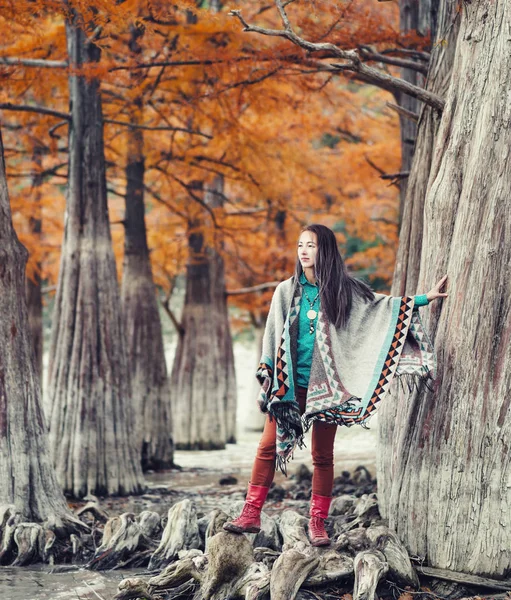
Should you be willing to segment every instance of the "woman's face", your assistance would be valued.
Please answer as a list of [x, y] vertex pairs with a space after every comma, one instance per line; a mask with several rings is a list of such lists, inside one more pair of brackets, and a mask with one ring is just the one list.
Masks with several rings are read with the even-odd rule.
[[300, 236], [298, 243], [298, 257], [303, 269], [314, 267], [316, 262], [317, 248], [317, 237], [314, 232], [304, 231]]

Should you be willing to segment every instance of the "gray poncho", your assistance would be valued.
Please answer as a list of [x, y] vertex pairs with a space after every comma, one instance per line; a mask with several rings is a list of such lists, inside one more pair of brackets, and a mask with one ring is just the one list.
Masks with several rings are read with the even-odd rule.
[[297, 330], [302, 288], [292, 277], [278, 285], [273, 296], [264, 334], [261, 360], [256, 375], [261, 385], [260, 408], [277, 421], [277, 466], [285, 473], [286, 465], [296, 445], [302, 445], [304, 433], [316, 419], [340, 425], [365, 424], [387, 392], [394, 376], [406, 376], [424, 381], [435, 378], [436, 360], [433, 347], [423, 327], [418, 311], [414, 309], [414, 297], [393, 297], [375, 293], [375, 301], [367, 301], [354, 294], [351, 313], [346, 328], [337, 328], [328, 321], [326, 314], [319, 308], [305, 414], [301, 416], [295, 397]]

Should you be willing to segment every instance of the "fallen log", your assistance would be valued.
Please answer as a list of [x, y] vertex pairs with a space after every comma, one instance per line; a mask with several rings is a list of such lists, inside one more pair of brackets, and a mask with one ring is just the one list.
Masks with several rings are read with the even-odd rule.
[[435, 568], [422, 566], [420, 569], [421, 574], [431, 578], [440, 579], [468, 586], [473, 586], [511, 592], [511, 580], [497, 580], [479, 576]]

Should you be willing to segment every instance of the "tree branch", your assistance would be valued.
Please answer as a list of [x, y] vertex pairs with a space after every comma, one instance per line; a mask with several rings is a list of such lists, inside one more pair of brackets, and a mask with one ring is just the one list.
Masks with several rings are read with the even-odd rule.
[[166, 295], [164, 300], [161, 301], [162, 306], [169, 317], [179, 335], [182, 337], [184, 335], [185, 331], [183, 327], [179, 322], [170, 307], [170, 301], [171, 297], [174, 287], [175, 281], [175, 277], [171, 278], [169, 277], [170, 282], [169, 289]]
[[0, 64], [12, 66], [22, 66], [40, 68], [66, 68], [70, 65], [65, 61], [60, 61], [41, 59], [26, 59], [18, 58], [0, 57]]
[[70, 114], [51, 109], [38, 105], [17, 105], [10, 103], [0, 103], [0, 109], [4, 110], [8, 110], [22, 112], [32, 112], [56, 117], [70, 121], [71, 117]]
[[330, 68], [339, 71], [351, 71], [356, 73], [367, 82], [391, 91], [405, 93], [420, 100], [441, 112], [445, 104], [444, 100], [439, 96], [403, 80], [399, 78], [391, 76], [363, 63], [357, 50], [344, 50], [331, 43], [314, 43], [304, 39], [297, 35], [292, 28], [281, 0], [274, 0], [280, 15], [285, 29], [269, 29], [249, 24], [243, 17], [240, 10], [232, 10], [229, 14], [237, 18], [243, 26], [243, 30], [247, 32], [253, 32], [268, 36], [283, 37], [300, 47], [309, 52], [321, 52], [327, 55], [347, 61], [343, 63], [330, 63]]
[[398, 105], [392, 104], [394, 103], [387, 102], [386, 105], [390, 108], [395, 111], [402, 116], [411, 120], [417, 123], [419, 119], [419, 115]]
[[235, 290], [226, 290], [225, 294], [228, 296], [247, 294], [265, 290], [277, 287], [277, 286], [281, 282], [275, 281], [271, 282], [268, 282], [250, 287], [242, 288]]
[[149, 126], [137, 124], [134, 124], [130, 122], [119, 121], [110, 119], [104, 119], [104, 123], [114, 124], [122, 126], [129, 127], [135, 129], [140, 129], [152, 131], [176, 131], [188, 133], [192, 135], [197, 135], [209, 139], [213, 139], [213, 136], [206, 134], [202, 132], [180, 127], [160, 126]]
[[412, 60], [402, 59], [382, 54], [377, 52], [369, 46], [363, 45], [360, 46], [362, 58], [365, 60], [384, 63], [405, 68], [419, 72], [426, 76], [428, 72], [428, 66], [424, 64]]

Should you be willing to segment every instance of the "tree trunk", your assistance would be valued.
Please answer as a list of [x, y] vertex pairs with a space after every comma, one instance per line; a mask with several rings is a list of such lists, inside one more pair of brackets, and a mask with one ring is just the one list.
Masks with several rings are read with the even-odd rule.
[[59, 480], [65, 491], [79, 497], [92, 493], [100, 495], [138, 493], [143, 487], [137, 439], [133, 434], [131, 389], [121, 314], [121, 307], [108, 216], [103, 139], [103, 121], [98, 79], [77, 73], [88, 63], [97, 63], [101, 51], [86, 39], [84, 32], [77, 26], [78, 18], [74, 13], [66, 26], [71, 73], [69, 80], [71, 111], [69, 142], [69, 175], [64, 237], [61, 264], [53, 318], [49, 368], [50, 436], [52, 455]]
[[[430, 8], [431, 0], [400, 0], [400, 29], [402, 33], [415, 32], [420, 35], [428, 35], [430, 28]], [[402, 150], [401, 172], [410, 172], [414, 152], [417, 129], [416, 123], [408, 118], [400, 115], [401, 152]], [[419, 100], [405, 94], [398, 94], [397, 99], [400, 106], [409, 111], [419, 115], [422, 105]], [[424, 87], [424, 75], [414, 70], [401, 68], [401, 79], [418, 86]], [[407, 187], [407, 179], [401, 179], [400, 184], [400, 200], [399, 223], [402, 224], [403, 211]]]
[[[246, 400], [243, 421], [243, 426], [246, 431], [263, 431], [266, 415], [260, 411], [258, 400], [261, 388], [260, 384], [252, 372], [252, 384], [250, 387], [251, 392]], [[266, 311], [264, 315], [259, 310], [253, 316], [253, 326], [255, 341], [256, 354], [254, 363], [255, 367], [254, 374], [257, 369], [261, 356], [263, 337], [264, 335]]]
[[[491, 576], [504, 576], [511, 566], [511, 505], [509, 445], [511, 437], [510, 405], [511, 401], [511, 289], [509, 267], [511, 260], [511, 227], [510, 223], [511, 171], [511, 105], [505, 91], [511, 88], [510, 40], [511, 8], [507, 0], [465, 2], [456, 20], [452, 4], [445, 1], [440, 4], [439, 35], [450, 32], [443, 63], [433, 63], [429, 81], [438, 88], [453, 65], [445, 108], [437, 134], [425, 117], [421, 125], [423, 137], [433, 141], [426, 165], [415, 157], [412, 171], [417, 182], [426, 180], [421, 258], [419, 269], [412, 261], [398, 263], [398, 285], [408, 286], [415, 278], [420, 289], [426, 289], [446, 271], [449, 276], [449, 299], [424, 311], [425, 325], [434, 337], [439, 360], [439, 370], [433, 393], [427, 390], [386, 402], [381, 418], [385, 423], [380, 450], [391, 458], [379, 464], [379, 488], [382, 511], [413, 553], [423, 556], [435, 567]], [[460, 27], [456, 45], [451, 42], [455, 34], [454, 19]], [[412, 246], [402, 235], [399, 243]], [[387, 424], [394, 419], [393, 435]], [[407, 264], [404, 275], [399, 269]]]
[[74, 520], [67, 506], [51, 463], [46, 430], [41, 404], [39, 376], [36, 369], [29, 331], [27, 307], [25, 299], [25, 267], [28, 253], [19, 241], [13, 228], [6, 179], [2, 140], [0, 133], [0, 482], [0, 505], [14, 505], [17, 512], [21, 513], [23, 521], [41, 522], [47, 519], [56, 524], [69, 523]]
[[[184, 333], [179, 340], [172, 371], [171, 386], [175, 399], [173, 403], [176, 449], [207, 449], [224, 448], [226, 442], [235, 442], [236, 406], [236, 388], [233, 351], [227, 308], [223, 259], [213, 238], [217, 233], [210, 222], [211, 217], [202, 213], [189, 223], [188, 236], [190, 254], [188, 262], [185, 301], [182, 318]], [[218, 176], [213, 183], [205, 186], [204, 203], [213, 210], [223, 206], [223, 180]]]
[[[170, 468], [173, 464], [173, 448], [169, 380], [165, 358], [161, 323], [150, 261], [145, 221], [144, 192], [144, 174], [145, 170], [142, 129], [128, 129], [128, 153], [126, 171], [127, 186], [126, 190], [125, 245], [122, 285], [122, 304], [124, 324], [127, 338], [128, 362], [132, 380], [132, 390], [134, 403], [135, 423], [139, 437], [143, 470]], [[132, 114], [132, 121], [138, 122], [137, 114]]]
[[[35, 271], [26, 280], [26, 291], [29, 325], [34, 352], [36, 369], [42, 386], [43, 366], [43, 311], [41, 271], [42, 267], [41, 261], [38, 261]], [[32, 178], [32, 189], [34, 210], [29, 219], [29, 226], [31, 234], [40, 242], [41, 241], [42, 223], [41, 193], [40, 188], [42, 181], [42, 175], [37, 171]], [[41, 157], [43, 150], [40, 146], [36, 145], [33, 154], [33, 159], [40, 169], [41, 166]]]

